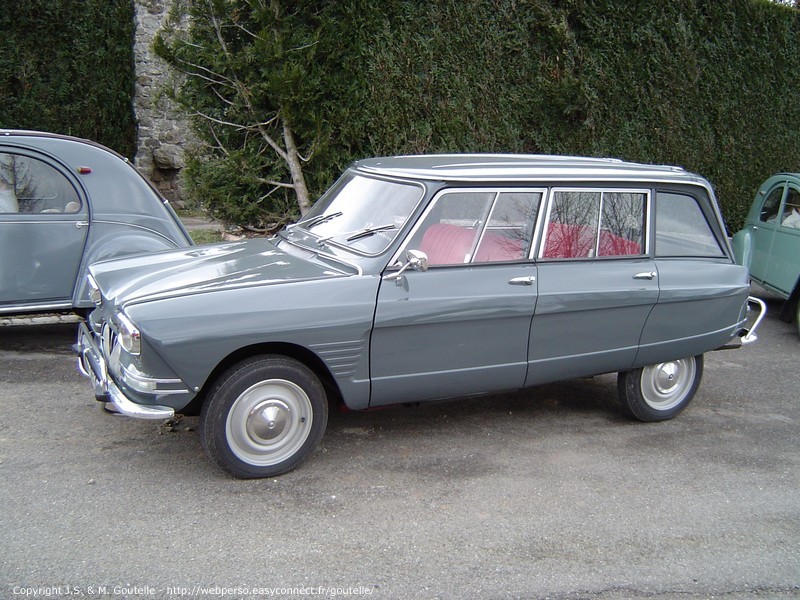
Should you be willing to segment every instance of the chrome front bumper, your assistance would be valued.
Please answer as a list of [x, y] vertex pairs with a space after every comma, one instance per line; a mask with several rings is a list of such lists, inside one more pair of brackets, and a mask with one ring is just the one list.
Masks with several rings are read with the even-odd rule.
[[77, 342], [75, 346], [75, 350], [78, 356], [78, 370], [92, 381], [96, 397], [101, 400], [112, 404], [115, 412], [134, 418], [159, 420], [172, 418], [176, 412], [171, 407], [142, 405], [129, 400], [109, 376], [107, 365], [103, 352], [98, 346], [93, 335], [85, 323], [80, 323]]

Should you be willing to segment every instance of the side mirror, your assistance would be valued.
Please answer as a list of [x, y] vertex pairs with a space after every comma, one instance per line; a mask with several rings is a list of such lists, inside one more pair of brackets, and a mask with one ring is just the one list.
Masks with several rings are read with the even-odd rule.
[[394, 280], [395, 281], [400, 279], [404, 272], [410, 268], [417, 271], [424, 272], [428, 270], [428, 257], [423, 251], [411, 249], [406, 252], [406, 263], [396, 272], [385, 276], [384, 280], [390, 281]]
[[417, 271], [424, 272], [428, 270], [428, 255], [423, 251], [411, 249], [406, 254], [407, 265], [404, 267], [406, 268], [410, 267]]

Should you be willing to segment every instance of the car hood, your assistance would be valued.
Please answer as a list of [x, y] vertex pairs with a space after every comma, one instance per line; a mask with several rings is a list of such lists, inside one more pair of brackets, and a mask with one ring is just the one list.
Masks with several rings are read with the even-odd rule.
[[105, 299], [113, 301], [117, 306], [154, 299], [243, 287], [346, 276], [355, 272], [353, 268], [348, 269], [344, 264], [338, 267], [289, 254], [265, 239], [253, 239], [240, 242], [202, 246], [189, 249], [134, 256], [95, 263], [90, 267], [90, 271], [101, 290]]

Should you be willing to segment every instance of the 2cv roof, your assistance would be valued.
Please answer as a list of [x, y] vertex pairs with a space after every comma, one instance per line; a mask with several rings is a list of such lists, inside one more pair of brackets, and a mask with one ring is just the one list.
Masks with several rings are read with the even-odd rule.
[[479, 182], [488, 181], [534, 182], [559, 180], [580, 181], [612, 181], [689, 183], [709, 188], [710, 184], [704, 179], [677, 166], [643, 164], [623, 161], [618, 159], [568, 156], [539, 155], [473, 154], [458, 154], [454, 155], [422, 155], [373, 158], [356, 161], [354, 167], [363, 172], [411, 179]]

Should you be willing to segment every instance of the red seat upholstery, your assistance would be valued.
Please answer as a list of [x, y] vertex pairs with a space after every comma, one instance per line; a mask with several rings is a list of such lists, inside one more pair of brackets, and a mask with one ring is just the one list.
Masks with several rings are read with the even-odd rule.
[[419, 248], [428, 255], [428, 262], [432, 265], [455, 264], [462, 264], [471, 250], [475, 235], [475, 230], [469, 229], [455, 225], [438, 223], [430, 226], [424, 234]]
[[[543, 258], [577, 258], [594, 256], [595, 248], [595, 229], [579, 225], [554, 223], [549, 223]], [[641, 245], [636, 242], [605, 231], [601, 231], [597, 252], [597, 256], [628, 256], [641, 254]]]
[[520, 260], [523, 256], [523, 249], [522, 240], [508, 237], [497, 231], [486, 231], [476, 253], [475, 262], [494, 262]]

